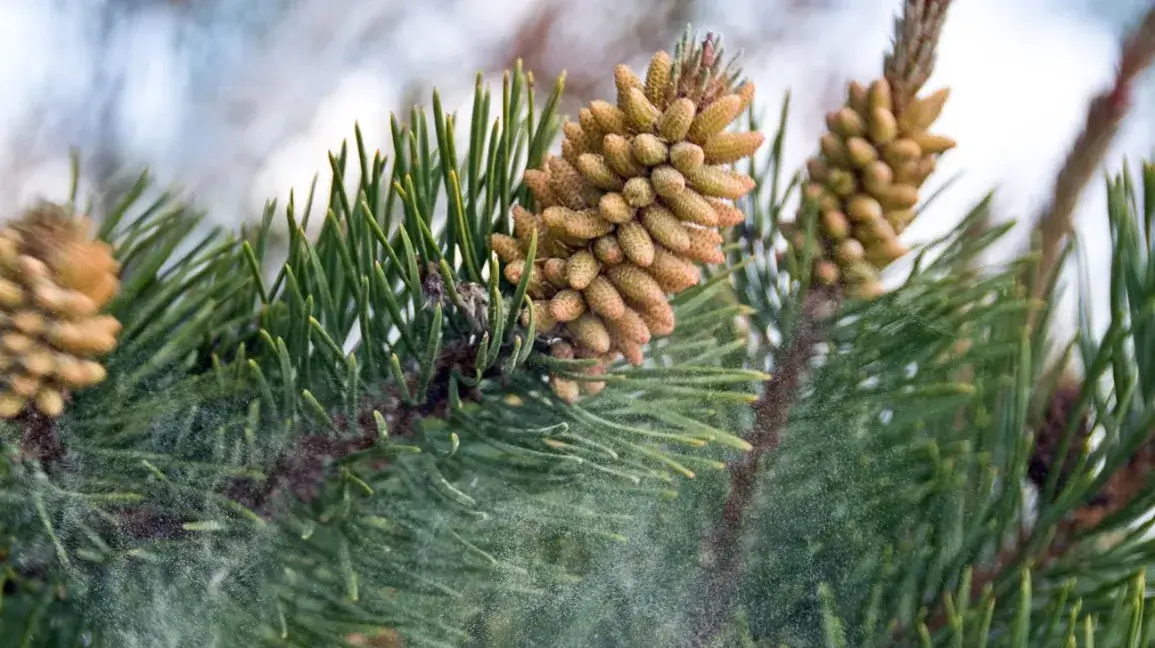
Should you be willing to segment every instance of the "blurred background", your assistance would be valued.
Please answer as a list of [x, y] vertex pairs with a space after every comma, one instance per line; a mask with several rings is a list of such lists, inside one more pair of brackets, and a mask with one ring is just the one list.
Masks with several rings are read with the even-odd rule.
[[[814, 150], [825, 112], [839, 105], [848, 79], [870, 80], [878, 71], [901, 0], [591, 0], [565, 3], [553, 0], [0, 0], [0, 216], [39, 196], [63, 197], [68, 185], [68, 150], [77, 146], [84, 157], [86, 189], [109, 192], [119, 173], [150, 167], [161, 182], [179, 184], [216, 222], [229, 225], [258, 218], [264, 201], [307, 189], [315, 173], [328, 167], [325, 154], [351, 135], [357, 120], [370, 146], [388, 150], [390, 111], [403, 117], [414, 104], [427, 104], [433, 88], [466, 120], [476, 73], [500, 84], [500, 73], [520, 57], [545, 89], [562, 69], [568, 71], [566, 110], [612, 91], [612, 65], [623, 61], [641, 69], [656, 49], [669, 48], [686, 24], [723, 33], [728, 51], [744, 50], [745, 73], [758, 84], [760, 106], [773, 121], [787, 89], [792, 97], [786, 153], [789, 174]], [[952, 227], [985, 192], [996, 189], [996, 213], [999, 219], [1027, 219], [1042, 205], [1064, 152], [1081, 126], [1088, 99], [1107, 85], [1114, 68], [1118, 40], [1150, 0], [955, 0], [941, 45], [939, 67], [929, 86], [954, 88], [939, 128], [961, 143], [940, 165], [939, 184], [962, 172], [931, 213], [909, 231], [910, 243], [926, 240]], [[1103, 188], [1097, 185], [1085, 195], [1078, 222], [1094, 281], [1105, 281], [1108, 247]], [[1155, 84], [1147, 80], [1111, 162], [1115, 171], [1124, 159], [1147, 156], [1154, 144]], [[1024, 226], [998, 252], [1008, 254], [1024, 244]]]

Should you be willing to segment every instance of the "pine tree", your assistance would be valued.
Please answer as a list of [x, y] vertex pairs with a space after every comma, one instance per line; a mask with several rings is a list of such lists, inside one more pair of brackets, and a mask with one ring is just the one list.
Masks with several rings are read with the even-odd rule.
[[[196, 210], [142, 176], [122, 195], [85, 206], [73, 195], [33, 206], [0, 229], [0, 647], [81, 646], [632, 646], [1141, 646], [1155, 640], [1145, 569], [1151, 562], [1153, 378], [1149, 304], [1155, 291], [1155, 164], [1108, 179], [1112, 236], [1111, 326], [1097, 337], [1085, 318], [1073, 343], [1049, 336], [1059, 272], [1071, 250], [1071, 214], [1125, 115], [1130, 87], [1155, 56], [1155, 11], [1125, 41], [1116, 85], [1092, 104], [1027, 254], [992, 265], [982, 255], [1010, 226], [994, 226], [985, 200], [943, 239], [910, 251], [898, 236], [932, 201], [920, 188], [956, 142], [933, 128], [950, 91], [927, 89], [948, 0], [908, 0], [877, 78], [852, 84], [804, 171], [780, 164], [788, 101], [768, 138], [761, 133], [762, 98], [715, 36], [687, 35], [640, 74], [619, 65], [615, 101], [594, 101], [569, 119], [557, 114], [564, 78], [544, 97], [533, 75], [516, 66], [497, 93], [479, 84], [465, 125], [433, 95], [431, 107], [394, 120], [390, 152], [371, 151], [359, 134], [330, 157], [332, 187], [266, 210], [260, 225], [237, 232], [207, 230]], [[288, 241], [272, 236], [274, 221], [287, 223]], [[899, 257], [916, 261], [897, 278]]]

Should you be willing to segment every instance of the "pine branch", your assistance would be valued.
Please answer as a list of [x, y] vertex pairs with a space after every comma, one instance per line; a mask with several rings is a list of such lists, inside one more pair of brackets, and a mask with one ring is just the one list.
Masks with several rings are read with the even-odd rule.
[[762, 459], [774, 453], [789, 422], [789, 413], [804, 383], [818, 344], [822, 341], [826, 323], [837, 310], [842, 297], [832, 289], [815, 288], [807, 291], [792, 340], [777, 364], [773, 377], [766, 383], [763, 394], [753, 405], [755, 421], [748, 440], [753, 447], [752, 451], [729, 464], [730, 492], [723, 505], [720, 524], [708, 542], [707, 554], [713, 562], [701, 572], [700, 582], [694, 591], [699, 593], [699, 604], [691, 611], [690, 630], [682, 645], [686, 648], [704, 647], [729, 621], [728, 611], [743, 568], [741, 545], [744, 519], [751, 504]]
[[[774, 377], [766, 383], [764, 393], [754, 405], [755, 420], [749, 439], [754, 450], [747, 456], [730, 464], [730, 492], [723, 506], [721, 524], [709, 540], [708, 554], [714, 561], [702, 574], [698, 590], [700, 601], [692, 613], [689, 633], [681, 645], [687, 647], [708, 645], [728, 620], [731, 602], [743, 571], [742, 546], [743, 522], [751, 505], [762, 459], [776, 451], [789, 422], [790, 411], [797, 399], [828, 321], [839, 309], [842, 299], [841, 289], [819, 285], [813, 286], [806, 292], [791, 340], [783, 355], [776, 359]], [[884, 60], [885, 80], [872, 86], [869, 102], [864, 88], [859, 98], [852, 83], [851, 104], [857, 103], [855, 114], [864, 114], [870, 102], [878, 102], [875, 108], [897, 118], [913, 101], [933, 70], [937, 45], [949, 6], [950, 0], [907, 0], [901, 17], [896, 20], [893, 49]], [[824, 274], [816, 271], [817, 281], [837, 285], [839, 272]], [[790, 243], [799, 254], [807, 244], [797, 240], [806, 238], [798, 231], [796, 238], [787, 234]], [[876, 294], [882, 287], [874, 281], [874, 287], [865, 291], [855, 285], [851, 296]], [[830, 157], [829, 143], [824, 141], [822, 155]], [[819, 196], [825, 189], [812, 184], [809, 188], [817, 187]]]
[[[351, 455], [371, 449], [380, 441], [381, 435], [374, 413], [380, 414], [389, 428], [391, 437], [405, 439], [414, 437], [418, 421], [432, 417], [445, 419], [450, 415], [449, 406], [450, 381], [454, 372], [470, 376], [474, 371], [478, 348], [473, 344], [459, 342], [445, 348], [435, 361], [436, 367], [425, 399], [417, 403], [407, 403], [396, 385], [388, 384], [380, 396], [362, 399], [355, 419], [349, 419], [339, 413], [331, 413], [331, 419], [340, 436], [308, 435], [296, 439], [274, 464], [269, 476], [261, 483], [246, 478], [233, 480], [226, 489], [226, 496], [251, 510], [267, 516], [275, 515], [272, 509], [283, 492], [291, 493], [296, 499], [306, 503], [313, 501], [317, 496], [330, 464], [338, 463]], [[416, 372], [408, 372], [406, 381], [411, 391], [416, 389], [420, 379]], [[496, 379], [501, 372], [500, 365], [496, 365], [483, 372], [484, 379]], [[373, 468], [381, 470], [387, 466], [387, 460], [381, 459]]]
[[[1155, 60], [1155, 8], [1153, 4], [1140, 24], [1123, 43], [1118, 73], [1111, 88], [1091, 101], [1083, 130], [1077, 138], [1055, 180], [1050, 202], [1036, 220], [1041, 257], [1032, 288], [1033, 297], [1043, 298], [1063, 257], [1064, 240], [1073, 230], [1073, 216], [1080, 196], [1102, 164], [1129, 108], [1135, 81]], [[1110, 513], [1123, 507], [1136, 493], [1135, 483], [1144, 483], [1143, 470], [1150, 461], [1147, 452], [1140, 451], [1122, 468], [1112, 475], [1106, 487], [1095, 494], [1063, 521], [1036, 556], [1028, 557], [1030, 534], [1022, 535], [1019, 540], [1001, 551], [989, 566], [975, 573], [971, 594], [976, 594], [1003, 577], [1008, 569], [1028, 559], [1037, 565], [1048, 565], [1073, 548], [1078, 531], [1092, 527]], [[1081, 449], [1080, 437], [1087, 434], [1085, 422], [1079, 422], [1065, 455], [1055, 456], [1061, 444], [1058, 439], [1067, 427], [1073, 396], [1070, 389], [1060, 387], [1053, 396], [1037, 438], [1028, 475], [1042, 487], [1056, 470], [1060, 488]], [[932, 632], [942, 628], [946, 622], [945, 612], [940, 612], [926, 624]]]
[[[116, 248], [125, 262], [119, 353], [109, 362], [108, 385], [67, 408], [64, 439], [77, 454], [79, 468], [67, 481], [29, 479], [22, 462], [3, 477], [37, 497], [48, 494], [41, 512], [9, 497], [3, 511], [19, 513], [18, 558], [45, 556], [45, 573], [61, 575], [80, 615], [95, 619], [112, 643], [154, 645], [167, 633], [181, 643], [207, 645], [204, 635], [227, 635], [226, 644], [243, 645], [279, 640], [299, 645], [335, 645], [369, 636], [368, 627], [387, 627], [421, 645], [449, 645], [466, 639], [458, 625], [475, 612], [466, 596], [480, 590], [505, 595], [558, 581], [563, 565], [524, 552], [539, 532], [616, 537], [635, 498], [667, 493], [673, 473], [694, 477], [694, 470], [723, 468], [713, 458], [685, 451], [711, 445], [747, 449], [749, 444], [714, 425], [755, 400], [752, 388], [768, 378], [766, 373], [727, 368], [722, 358], [740, 349], [729, 320], [725, 275], [661, 291], [671, 330], [646, 358], [654, 367], [622, 368], [607, 358], [604, 373], [587, 372], [585, 361], [539, 356], [546, 320], [525, 307], [538, 235], [530, 233], [524, 255], [504, 265], [489, 245], [495, 235], [509, 238], [511, 207], [526, 202], [526, 188], [517, 186], [522, 165], [540, 170], [557, 123], [560, 82], [543, 107], [521, 71], [508, 75], [499, 96], [478, 84], [464, 157], [456, 151], [455, 118], [445, 114], [436, 94], [432, 120], [416, 109], [409, 128], [394, 120], [392, 171], [383, 156], [370, 157], [358, 131], [355, 151], [345, 146], [329, 159], [334, 177], [316, 240], [304, 237], [312, 204], [312, 193], [301, 211], [290, 197], [288, 258], [274, 279], [264, 274], [275, 207], [268, 207], [261, 227], [239, 239], [199, 242], [159, 203], [127, 227]], [[718, 100], [723, 112], [739, 113], [752, 97], [753, 86], [736, 86], [732, 68], [723, 69], [716, 39], [688, 48], [682, 69], [658, 55], [652, 76], [675, 71], [670, 81], [700, 80], [678, 104], [708, 110]], [[546, 373], [600, 387], [569, 408], [549, 396]], [[726, 126], [713, 108], [694, 130], [704, 146]], [[180, 619], [136, 627], [135, 618], [155, 617], [171, 597], [180, 600]], [[733, 204], [720, 200], [694, 214], [741, 219]], [[361, 180], [353, 193], [345, 182], [348, 159], [360, 164]], [[761, 135], [741, 140], [745, 158], [761, 144]], [[54, 567], [79, 564], [89, 582]], [[628, 276], [623, 289], [649, 288]], [[490, 122], [491, 104], [500, 102], [500, 119]]]
[[[1043, 385], [1035, 378], [1033, 390], [1045, 396], [1037, 421], [1028, 426], [1033, 437], [1025, 474], [1038, 491], [1037, 517], [1030, 527], [1023, 527], [988, 563], [974, 571], [967, 594], [972, 597], [1014, 587], [1015, 573], [1024, 568], [1044, 572], [1054, 569], [1060, 576], [1075, 571], [1087, 573], [1090, 581], [1103, 580], [1090, 591], [1111, 596], [1119, 582], [1116, 574], [1128, 571], [1118, 556], [1126, 551], [1119, 544], [1143, 543], [1137, 522], [1151, 507], [1150, 473], [1155, 464], [1155, 445], [1150, 428], [1149, 390], [1143, 377], [1144, 358], [1151, 357], [1146, 331], [1151, 317], [1142, 305], [1149, 303], [1150, 284], [1119, 273], [1121, 268], [1140, 268], [1150, 263], [1149, 220], [1140, 218], [1151, 205], [1139, 205], [1127, 174], [1109, 182], [1107, 207], [1114, 243], [1110, 289], [1118, 304], [1111, 325], [1111, 331], [1129, 330], [1124, 336], [1107, 335], [1100, 341], [1084, 328], [1081, 346], [1087, 374], [1079, 380], [1066, 373]], [[926, 623], [927, 631], [936, 632], [946, 629], [948, 610], [940, 609]], [[1092, 450], [1090, 441], [1092, 426], [1102, 426], [1105, 436]], [[1144, 197], [1148, 196], [1155, 180], [1146, 164], [1143, 179]], [[1097, 393], [1102, 375], [1111, 376], [1110, 396]], [[1136, 390], [1120, 389], [1121, 385], [1142, 385]]]
[[[806, 292], [790, 344], [776, 363], [774, 377], [766, 383], [764, 393], [754, 405], [755, 422], [748, 440], [754, 448], [748, 455], [730, 464], [730, 492], [723, 506], [721, 524], [708, 541], [707, 555], [715, 562], [703, 571], [698, 589], [699, 603], [693, 610], [688, 633], [682, 646], [707, 646], [729, 619], [728, 612], [743, 569], [741, 552], [743, 523], [752, 502], [762, 458], [775, 452], [788, 425], [790, 411], [797, 398], [815, 353], [816, 345], [823, 340], [825, 324], [838, 311], [842, 298], [840, 288], [815, 285]], [[950, 3], [946, 0], [908, 0], [900, 18], [896, 20], [893, 50], [884, 59], [884, 76], [893, 93], [893, 112], [896, 117], [910, 104], [929, 77], [934, 67], [936, 48]], [[801, 245], [792, 240], [792, 245], [801, 250]]]
[[[1131, 33], [1123, 44], [1119, 69], [1111, 88], [1091, 101], [1083, 130], [1073, 145], [1054, 182], [1050, 202], [1036, 220], [1041, 257], [1031, 284], [1031, 296], [1041, 299], [1045, 296], [1064, 257], [1064, 242], [1073, 229], [1073, 217], [1080, 195], [1102, 164], [1129, 108], [1135, 80], [1155, 61], [1155, 6], [1151, 7], [1139, 27]], [[1145, 483], [1142, 470], [1151, 462], [1141, 448], [1126, 464], [1114, 473], [1104, 487], [1092, 493], [1063, 519], [1048, 538], [1035, 542], [1036, 532], [1024, 530], [983, 568], [974, 572], [969, 594], [973, 597], [1002, 580], [1013, 570], [1024, 564], [1045, 568], [1054, 564], [1078, 544], [1077, 537], [1113, 512], [1122, 509], [1138, 492], [1136, 484]], [[1058, 493], [1067, 482], [1088, 434], [1086, 414], [1072, 411], [1080, 389], [1061, 384], [1053, 393], [1035, 433], [1034, 449], [1026, 473], [1046, 497], [1048, 487], [1055, 487]], [[931, 634], [944, 629], [948, 621], [948, 612], [940, 607], [925, 623]], [[907, 628], [900, 625], [893, 634], [895, 643], [901, 639]], [[1032, 327], [1037, 319], [1038, 311], [1032, 311], [1029, 322]], [[1072, 416], [1081, 416], [1074, 426], [1070, 426]]]
[[1130, 106], [1135, 80], [1155, 61], [1155, 6], [1153, 4], [1140, 24], [1127, 38], [1122, 48], [1118, 72], [1111, 89], [1093, 99], [1089, 106], [1084, 127], [1071, 149], [1054, 182], [1050, 201], [1036, 219], [1036, 228], [1039, 236], [1041, 259], [1032, 288], [1032, 296], [1042, 298], [1060, 264], [1065, 239], [1073, 230], [1073, 217], [1080, 196], [1102, 164]]
[[[1037, 572], [1052, 567], [1077, 547], [1103, 520], [1124, 509], [1148, 487], [1148, 476], [1155, 465], [1155, 445], [1148, 440], [1120, 467], [1112, 472], [1102, 488], [1092, 493], [1062, 519], [1041, 545], [1031, 544], [1037, 530], [1022, 529], [1012, 543], [1002, 548], [987, 565], [973, 573], [968, 594], [973, 600], [981, 597], [984, 592], [1024, 565]], [[1053, 479], [1059, 493], [1073, 475], [1089, 433], [1088, 412], [1075, 410], [1081, 389], [1079, 385], [1064, 382], [1052, 394], [1042, 420], [1035, 429], [1035, 446], [1028, 465], [1028, 477], [1045, 496], [1048, 483]], [[926, 622], [926, 629], [933, 634], [948, 627], [948, 611], [941, 610]], [[1070, 427], [1073, 433], [1068, 440], [1063, 438]], [[901, 627], [894, 637], [901, 635]]]
[[590, 43], [569, 43], [557, 27], [566, 21], [573, 6], [551, 0], [543, 0], [519, 25], [499, 58], [491, 68], [495, 71], [514, 69], [520, 61], [523, 68], [542, 78], [555, 78], [564, 71], [566, 78], [566, 93], [563, 99], [563, 107], [575, 113], [586, 104], [602, 95], [610, 80], [602, 72], [613, 63], [626, 62], [660, 49], [677, 35], [692, 8], [693, 0], [650, 2], [649, 10], [637, 12], [633, 20], [612, 32], [604, 34], [596, 56], [591, 56]]
[[54, 421], [37, 412], [26, 412], [12, 422], [20, 431], [20, 449], [23, 459], [38, 461], [45, 472], [50, 474], [58, 464], [66, 459], [67, 453], [59, 431]]

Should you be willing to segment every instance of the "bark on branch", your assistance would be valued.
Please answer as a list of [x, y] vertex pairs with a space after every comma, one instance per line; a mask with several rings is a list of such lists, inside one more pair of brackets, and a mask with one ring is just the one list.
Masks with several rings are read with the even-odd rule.
[[839, 298], [837, 294], [825, 289], [813, 288], [807, 293], [800, 316], [791, 340], [777, 360], [773, 376], [766, 384], [763, 394], [754, 405], [755, 421], [748, 440], [754, 449], [729, 465], [730, 491], [724, 504], [718, 526], [709, 538], [706, 553], [713, 562], [700, 571], [697, 604], [690, 610], [689, 629], [679, 648], [698, 648], [706, 646], [728, 621], [730, 608], [743, 568], [743, 523], [752, 501], [762, 459], [777, 449], [789, 421], [790, 411], [806, 379], [817, 346], [823, 339], [827, 323], [837, 309]]

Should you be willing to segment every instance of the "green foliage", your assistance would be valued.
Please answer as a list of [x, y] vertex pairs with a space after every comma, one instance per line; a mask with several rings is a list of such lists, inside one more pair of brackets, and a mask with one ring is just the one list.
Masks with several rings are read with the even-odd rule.
[[[845, 304], [809, 382], [793, 406], [785, 441], [765, 462], [758, 496], [747, 521], [746, 572], [733, 620], [713, 643], [714, 648], [789, 646], [1146, 646], [1153, 628], [1144, 571], [1151, 562], [1150, 488], [1098, 526], [1075, 536], [1076, 545], [1053, 561], [1050, 543], [1075, 509], [1083, 507], [1150, 436], [1151, 414], [1144, 373], [1153, 267], [1150, 255], [1155, 169], [1145, 164], [1141, 191], [1125, 175], [1111, 182], [1108, 210], [1115, 242], [1112, 289], [1115, 316], [1106, 335], [1096, 339], [1086, 322], [1077, 345], [1088, 379], [1078, 397], [1057, 455], [1064, 456], [1082, 412], [1104, 431], [1060, 487], [1056, 476], [1039, 491], [1026, 481], [1033, 440], [1059, 377], [1044, 364], [1051, 305], [1024, 301], [1018, 280], [1034, 268], [1031, 256], [990, 268], [976, 268], [979, 257], [1011, 224], [975, 233], [988, 216], [985, 200], [950, 234], [924, 248], [902, 286], [878, 302]], [[699, 479], [681, 486], [679, 500], [640, 509], [628, 544], [601, 549], [596, 560], [583, 561], [585, 579], [555, 591], [551, 602], [478, 646], [670, 646], [687, 631], [681, 623], [696, 600], [694, 573], [712, 568], [699, 547], [714, 527], [728, 487], [723, 479]], [[805, 259], [777, 259], [772, 250], [795, 182], [779, 189], [776, 143], [733, 258], [747, 261], [733, 276], [736, 296], [751, 308], [751, 331], [761, 339], [738, 360], [770, 367], [789, 341], [803, 295]], [[1041, 325], [1028, 327], [1032, 309]]]
[[[919, 264], [899, 290], [869, 305], [848, 304], [833, 332], [829, 351], [792, 410], [790, 431], [764, 474], [745, 596], [748, 631], [766, 645], [1115, 646], [1147, 645], [1153, 625], [1144, 574], [1153, 559], [1149, 514], [1155, 495], [1146, 488], [1099, 524], [1067, 538], [1075, 547], [1057, 552], [1052, 548], [1076, 509], [1094, 505], [1094, 496], [1150, 439], [1153, 413], [1144, 370], [1155, 267], [1150, 252], [1155, 169], [1145, 164], [1140, 203], [1128, 174], [1111, 181], [1108, 209], [1114, 240], [1112, 281], [1113, 315], [1107, 333], [1097, 340], [1086, 321], [1077, 344], [1086, 378], [1056, 455], [1085, 442], [1072, 437], [1084, 412], [1104, 437], [1082, 453], [1061, 484], [1056, 469], [1040, 491], [1025, 485], [1035, 429], [1039, 429], [1057, 377], [1044, 367], [1046, 327], [1028, 328], [1028, 307], [1014, 281], [1030, 258], [977, 274], [969, 270], [971, 259], [1003, 231], [992, 229], [978, 238], [964, 238], [987, 207], [981, 204], [944, 242], [945, 250], [935, 261]], [[971, 340], [970, 351], [960, 356], [950, 350], [959, 338]]]
[[[789, 102], [784, 103], [757, 191], [743, 204], [750, 217], [728, 246], [731, 263], [673, 301], [679, 327], [672, 336], [650, 344], [644, 368], [612, 367], [605, 392], [570, 406], [554, 398], [545, 381], [547, 372], [586, 381], [582, 362], [552, 359], [524, 312], [527, 285], [504, 282], [487, 239], [509, 231], [509, 208], [528, 198], [520, 173], [540, 163], [556, 136], [561, 83], [540, 103], [532, 79], [519, 70], [507, 75], [499, 97], [478, 84], [466, 134], [439, 103], [393, 124], [390, 156], [370, 155], [361, 135], [328, 159], [335, 178], [327, 193], [267, 208], [259, 226], [238, 236], [206, 231], [196, 213], [142, 178], [100, 221], [123, 266], [123, 291], [111, 307], [125, 329], [104, 385], [78, 394], [57, 426], [0, 425], [0, 648], [52, 646], [340, 646], [350, 633], [396, 628], [411, 646], [665, 646], [684, 636], [700, 573], [714, 566], [703, 549], [729, 490], [725, 462], [748, 450], [749, 405], [794, 338], [806, 295], [808, 259], [775, 255], [797, 184], [780, 165]], [[1062, 478], [1054, 470], [1040, 489], [1028, 484], [1034, 434], [1044, 423], [1059, 377], [1047, 364], [1049, 305], [1024, 300], [1020, 279], [1034, 267], [1031, 256], [980, 269], [976, 260], [1010, 225], [975, 233], [988, 214], [985, 200], [951, 233], [924, 248], [897, 289], [875, 302], [843, 302], [789, 417], [782, 443], [762, 461], [758, 490], [746, 517], [737, 605], [711, 648], [783, 646], [1136, 646], [1149, 644], [1155, 625], [1145, 575], [1155, 550], [1146, 513], [1155, 503], [1150, 487], [1072, 535], [1070, 521], [1126, 469], [1146, 479], [1134, 458], [1155, 423], [1155, 332], [1150, 305], [1155, 291], [1155, 166], [1144, 165], [1138, 187], [1129, 172], [1110, 181], [1108, 210], [1113, 236], [1110, 326], [1098, 337], [1085, 319], [1074, 348], [1085, 374], [1056, 454], [1087, 445]], [[1092, 444], [1074, 434], [1083, 413], [1102, 436]], [[279, 250], [273, 227], [283, 217], [289, 238]]]
[[[102, 222], [124, 266], [125, 291], [113, 308], [126, 326], [122, 347], [110, 362], [111, 379], [73, 402], [57, 430], [68, 457], [54, 465], [20, 456], [22, 428], [5, 427], [3, 479], [6, 573], [15, 585], [0, 611], [0, 636], [24, 645], [337, 646], [347, 634], [394, 627], [414, 646], [458, 646], [487, 601], [535, 601], [573, 578], [573, 558], [602, 542], [621, 543], [639, 503], [674, 494], [678, 480], [721, 468], [720, 453], [746, 447], [727, 422], [751, 400], [762, 373], [723, 367], [721, 360], [745, 344], [731, 325], [724, 275], [680, 296], [674, 307], [682, 330], [653, 348], [646, 368], [612, 368], [603, 394], [569, 407], [552, 397], [544, 372], [575, 373], [582, 361], [558, 362], [539, 352], [533, 325], [520, 325], [526, 287], [504, 283], [486, 241], [491, 232], [508, 232], [508, 208], [526, 195], [518, 180], [525, 165], [537, 165], [554, 138], [561, 81], [540, 105], [531, 81], [519, 71], [507, 76], [499, 98], [478, 84], [464, 156], [457, 153], [456, 116], [445, 114], [434, 94], [432, 117], [415, 110], [407, 125], [393, 121], [392, 157], [370, 156], [361, 137], [329, 158], [335, 181], [324, 199], [310, 193], [302, 208], [291, 198], [284, 212], [289, 234], [285, 263], [265, 271], [274, 254], [275, 205], [268, 206], [260, 226], [237, 239], [217, 234], [199, 240], [198, 220], [166, 195], [144, 206], [145, 179]], [[313, 241], [303, 234], [311, 217], [325, 221]]]

